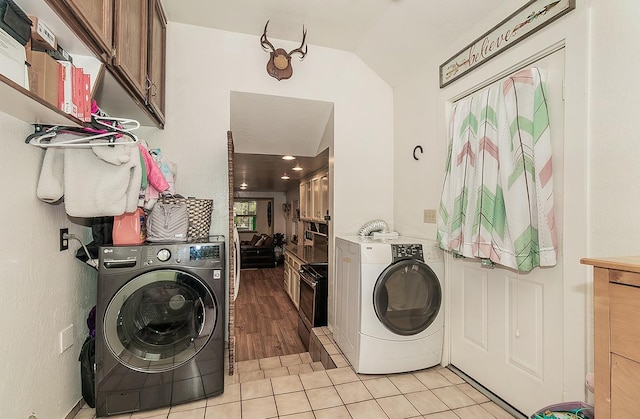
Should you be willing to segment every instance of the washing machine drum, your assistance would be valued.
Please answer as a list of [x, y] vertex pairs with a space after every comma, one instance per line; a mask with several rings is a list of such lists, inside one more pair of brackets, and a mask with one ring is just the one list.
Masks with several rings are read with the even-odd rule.
[[416, 335], [428, 328], [438, 315], [442, 300], [442, 291], [439, 280], [431, 268], [422, 261], [408, 259], [399, 261], [387, 267], [379, 276], [374, 289], [373, 301], [375, 312], [378, 318], [385, 327], [396, 334], [406, 336]]
[[161, 372], [176, 368], [193, 358], [205, 345], [215, 327], [216, 319], [216, 302], [208, 287], [197, 277], [185, 272], [165, 269], [145, 273], [131, 280], [118, 291], [107, 307], [104, 319], [105, 340], [109, 349], [120, 362], [130, 368], [146, 372]]

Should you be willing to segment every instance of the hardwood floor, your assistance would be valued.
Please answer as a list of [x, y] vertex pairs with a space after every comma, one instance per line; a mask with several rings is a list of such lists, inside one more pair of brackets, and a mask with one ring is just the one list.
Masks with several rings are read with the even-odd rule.
[[235, 304], [236, 361], [241, 361], [301, 353], [306, 351], [297, 331], [298, 312], [284, 289], [283, 282], [283, 266], [275, 268], [249, 269], [241, 270], [239, 291]]

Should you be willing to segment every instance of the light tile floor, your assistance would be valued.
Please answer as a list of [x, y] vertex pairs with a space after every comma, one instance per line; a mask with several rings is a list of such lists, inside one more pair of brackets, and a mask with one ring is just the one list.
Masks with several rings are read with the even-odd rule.
[[[450, 370], [439, 366], [409, 373], [381, 375], [357, 375], [349, 365], [332, 369], [325, 370], [321, 362], [314, 362], [308, 353], [285, 356], [238, 362], [235, 376], [225, 376], [225, 389], [222, 395], [173, 407], [110, 417], [120, 419], [255, 419], [279, 418], [302, 419], [339, 419], [343, 418], [366, 419], [384, 418], [388, 419], [413, 418], [444, 419], [509, 419], [513, 417]], [[95, 409], [85, 406], [76, 414], [75, 419], [95, 419]], [[333, 344], [331, 337], [326, 345]]]

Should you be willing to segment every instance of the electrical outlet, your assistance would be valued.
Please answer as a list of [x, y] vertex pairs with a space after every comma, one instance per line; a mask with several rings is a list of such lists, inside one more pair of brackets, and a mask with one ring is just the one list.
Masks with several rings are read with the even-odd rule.
[[67, 349], [73, 345], [74, 335], [74, 325], [72, 324], [60, 332], [59, 338], [60, 348], [60, 353], [63, 353]]
[[435, 224], [436, 222], [436, 210], [434, 209], [425, 209], [424, 212], [424, 223], [428, 223]]
[[62, 228], [64, 229], [60, 229], [59, 242], [59, 250], [62, 251], [67, 250], [69, 247], [68, 239], [64, 238], [64, 234], [68, 234], [68, 228]]

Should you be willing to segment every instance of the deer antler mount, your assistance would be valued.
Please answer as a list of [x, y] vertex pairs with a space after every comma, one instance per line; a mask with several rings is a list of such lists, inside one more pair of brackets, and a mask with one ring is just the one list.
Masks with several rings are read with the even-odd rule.
[[291, 64], [291, 55], [295, 53], [300, 54], [301, 61], [307, 53], [308, 47], [305, 43], [307, 31], [303, 26], [303, 34], [301, 46], [289, 52], [281, 48], [276, 49], [267, 37], [267, 28], [269, 23], [269, 19], [265, 25], [263, 34], [260, 39], [261, 45], [265, 51], [270, 51], [270, 58], [266, 66], [268, 74], [278, 80], [288, 79], [292, 76], [293, 72]]

